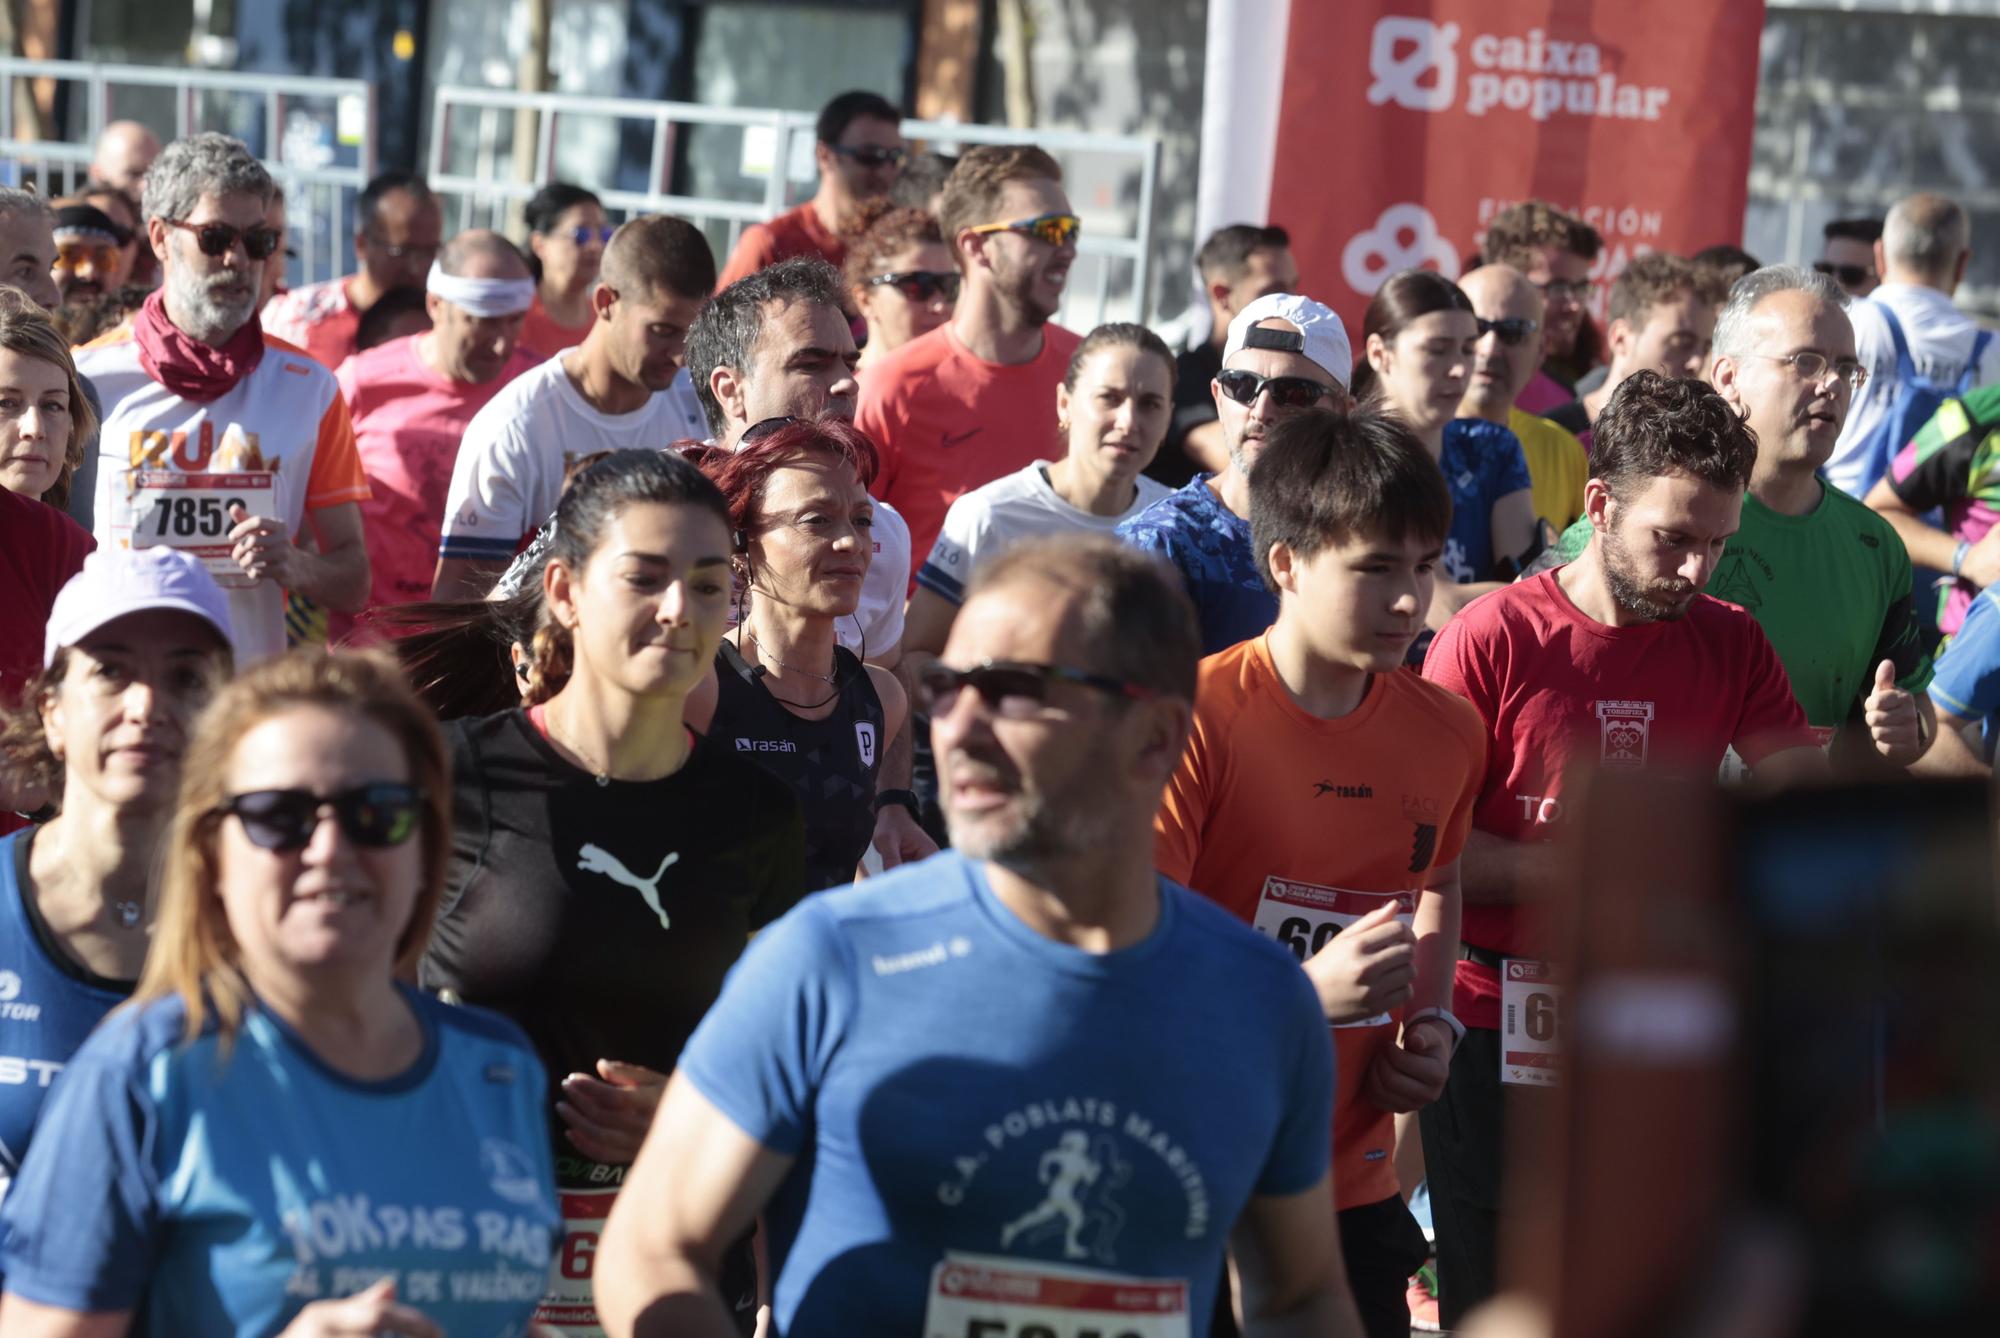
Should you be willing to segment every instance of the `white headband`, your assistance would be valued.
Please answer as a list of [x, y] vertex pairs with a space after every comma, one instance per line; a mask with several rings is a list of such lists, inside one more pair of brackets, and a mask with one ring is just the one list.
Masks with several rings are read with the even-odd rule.
[[535, 296], [536, 286], [532, 279], [487, 279], [456, 276], [445, 273], [435, 260], [427, 276], [426, 291], [478, 317], [501, 317], [515, 315], [528, 310]]

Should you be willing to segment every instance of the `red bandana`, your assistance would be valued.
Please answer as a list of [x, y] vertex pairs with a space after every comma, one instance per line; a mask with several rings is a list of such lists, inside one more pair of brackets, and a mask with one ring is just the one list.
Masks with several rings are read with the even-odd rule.
[[149, 376], [183, 399], [205, 404], [223, 396], [257, 367], [265, 349], [260, 320], [255, 313], [220, 347], [198, 341], [171, 324], [164, 307], [163, 289], [149, 294], [132, 321], [142, 367]]

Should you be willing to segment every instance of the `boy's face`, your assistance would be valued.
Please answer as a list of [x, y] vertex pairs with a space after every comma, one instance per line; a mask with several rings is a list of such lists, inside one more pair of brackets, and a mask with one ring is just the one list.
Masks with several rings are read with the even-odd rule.
[[1396, 541], [1381, 535], [1353, 536], [1302, 559], [1277, 546], [1271, 563], [1281, 589], [1280, 620], [1296, 620], [1314, 654], [1328, 661], [1368, 672], [1391, 672], [1398, 668], [1421, 629], [1431, 600], [1442, 545], [1438, 541], [1408, 536]]

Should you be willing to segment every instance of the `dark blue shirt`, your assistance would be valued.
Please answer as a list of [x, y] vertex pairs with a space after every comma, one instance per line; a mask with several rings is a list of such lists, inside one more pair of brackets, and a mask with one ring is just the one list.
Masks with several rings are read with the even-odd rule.
[[1441, 566], [1459, 584], [1496, 579], [1493, 568], [1498, 555], [1494, 551], [1491, 521], [1493, 504], [1511, 493], [1530, 489], [1531, 483], [1520, 441], [1510, 429], [1483, 419], [1457, 418], [1446, 424], [1440, 463], [1453, 499], [1453, 519]]
[[1213, 654], [1262, 634], [1275, 622], [1278, 599], [1266, 586], [1256, 564], [1249, 521], [1229, 510], [1202, 475], [1118, 527], [1117, 536], [1137, 549], [1163, 557], [1178, 570], [1199, 615], [1204, 655]]

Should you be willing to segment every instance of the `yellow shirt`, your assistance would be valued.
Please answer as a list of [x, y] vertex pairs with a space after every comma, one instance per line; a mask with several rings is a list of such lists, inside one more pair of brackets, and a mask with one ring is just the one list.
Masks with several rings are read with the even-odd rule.
[[1547, 521], [1559, 534], [1583, 514], [1585, 483], [1589, 475], [1588, 456], [1576, 436], [1558, 424], [1516, 408], [1510, 409], [1508, 425], [1520, 441], [1531, 478], [1531, 503], [1537, 517]]

